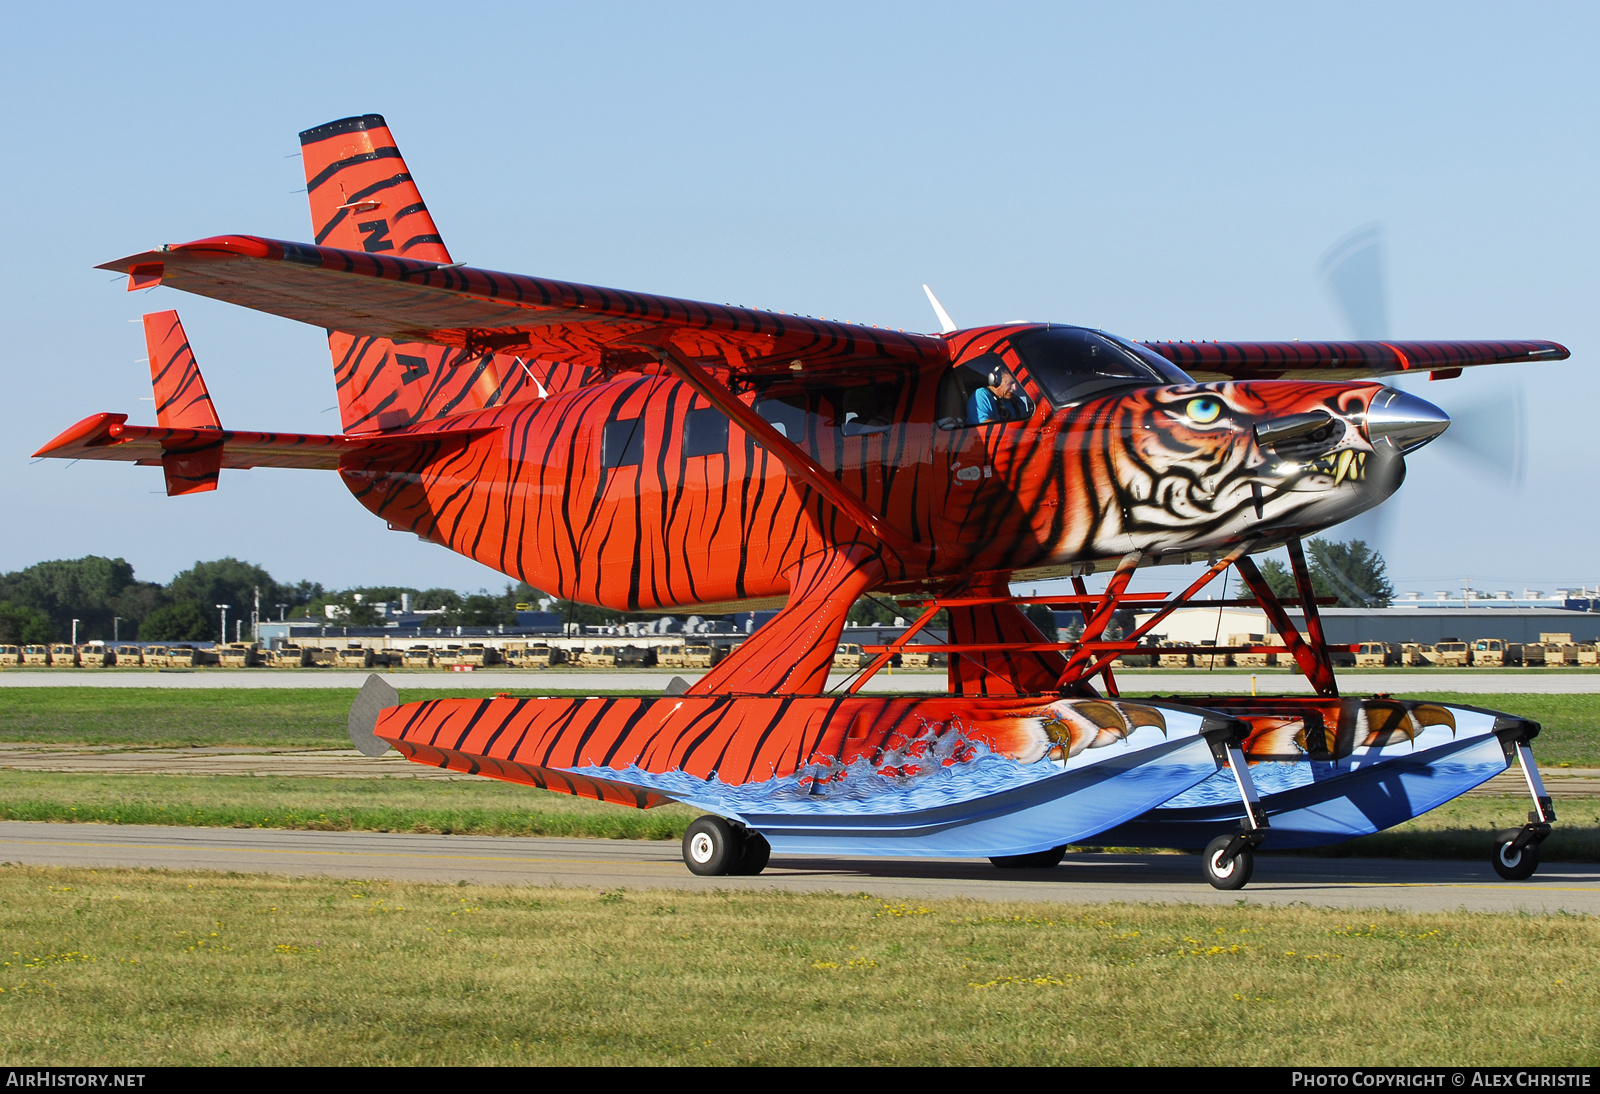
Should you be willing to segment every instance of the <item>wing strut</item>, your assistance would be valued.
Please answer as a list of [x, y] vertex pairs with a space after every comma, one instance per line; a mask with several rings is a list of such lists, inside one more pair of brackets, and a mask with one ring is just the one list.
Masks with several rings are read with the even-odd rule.
[[926, 551], [908, 539], [886, 519], [868, 509], [861, 499], [845, 487], [810, 456], [747, 406], [725, 385], [719, 382], [669, 344], [657, 344], [665, 367], [710, 401], [782, 463], [790, 476], [815, 490], [848, 518], [906, 561], [920, 557]]

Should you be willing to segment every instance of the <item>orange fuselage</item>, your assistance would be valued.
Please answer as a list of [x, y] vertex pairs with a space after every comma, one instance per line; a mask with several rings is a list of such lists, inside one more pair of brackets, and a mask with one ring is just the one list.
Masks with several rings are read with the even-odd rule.
[[[1155, 561], [1319, 530], [1374, 505], [1398, 485], [1399, 475], [1366, 475], [1367, 461], [1400, 457], [1374, 451], [1359, 425], [1378, 384], [1261, 381], [1140, 388], [1058, 408], [1023, 374], [1032, 413], [1022, 421], [942, 429], [936, 418], [941, 374], [930, 369], [908, 381], [831, 388], [778, 383], [740, 397], [908, 538], [916, 550], [905, 558], [885, 551], [886, 588], [943, 587], [983, 571], [1035, 577], [1101, 567], [1135, 550]], [[815, 491], [794, 481], [779, 461], [684, 383], [669, 375], [646, 372], [435, 422], [456, 430], [490, 427], [468, 444], [405, 460], [347, 456], [340, 471], [358, 500], [389, 522], [562, 597], [632, 611], [779, 602], [790, 591], [785, 572], [807, 555], [839, 543], [878, 544]], [[1311, 461], [1290, 459], [1257, 445], [1254, 425], [1315, 410], [1341, 425], [1342, 438]], [[852, 413], [850, 406], [876, 406], [876, 419]]]

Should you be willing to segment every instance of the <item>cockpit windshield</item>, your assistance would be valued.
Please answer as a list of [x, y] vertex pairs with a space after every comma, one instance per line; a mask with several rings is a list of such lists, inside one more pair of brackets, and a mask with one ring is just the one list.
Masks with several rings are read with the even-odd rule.
[[1147, 356], [1096, 332], [1077, 327], [1049, 327], [1024, 332], [1012, 338], [1012, 344], [1027, 370], [1058, 406], [1080, 401], [1087, 397], [1117, 388], [1152, 386], [1191, 382], [1177, 370], [1155, 362], [1153, 354]]

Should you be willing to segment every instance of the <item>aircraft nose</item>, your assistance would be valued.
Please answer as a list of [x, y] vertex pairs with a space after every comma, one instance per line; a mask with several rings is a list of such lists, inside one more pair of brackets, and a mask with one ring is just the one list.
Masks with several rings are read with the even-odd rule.
[[1405, 392], [1385, 387], [1372, 399], [1366, 414], [1366, 431], [1374, 446], [1385, 440], [1403, 454], [1422, 446], [1442, 433], [1450, 424], [1450, 418], [1442, 409], [1427, 401]]

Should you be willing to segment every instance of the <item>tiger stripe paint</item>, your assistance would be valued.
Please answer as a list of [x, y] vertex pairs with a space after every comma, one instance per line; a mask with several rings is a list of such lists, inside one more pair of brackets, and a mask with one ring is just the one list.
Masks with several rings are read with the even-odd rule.
[[[543, 786], [579, 773], [598, 785], [630, 765], [649, 772], [674, 772], [734, 787], [797, 775], [809, 767], [831, 768], [864, 760], [873, 765], [946, 728], [955, 726], [969, 744], [1030, 763], [1047, 757], [1053, 747], [1073, 753], [1093, 744], [1096, 734], [1073, 736], [1073, 727], [1041, 726], [1041, 711], [1052, 706], [1052, 699], [685, 695], [677, 697], [512, 698], [427, 700], [390, 708], [379, 717], [374, 733], [416, 761]], [[967, 761], [972, 755], [959, 752], [939, 762], [947, 766]], [[1088, 712], [1111, 726], [1097, 707], [1107, 704], [1089, 701]], [[599, 798], [597, 785], [566, 791]], [[890, 775], [916, 775], [901, 764]], [[1083, 706], [1083, 701], [1065, 699], [1060, 706]], [[657, 801], [623, 801], [644, 808]], [[626, 792], [602, 800], [626, 799]], [[923, 754], [913, 749], [912, 764]]]
[[158, 425], [165, 428], [186, 429], [221, 429], [221, 424], [187, 337], [176, 311], [145, 314], [142, 320], [146, 341]]

